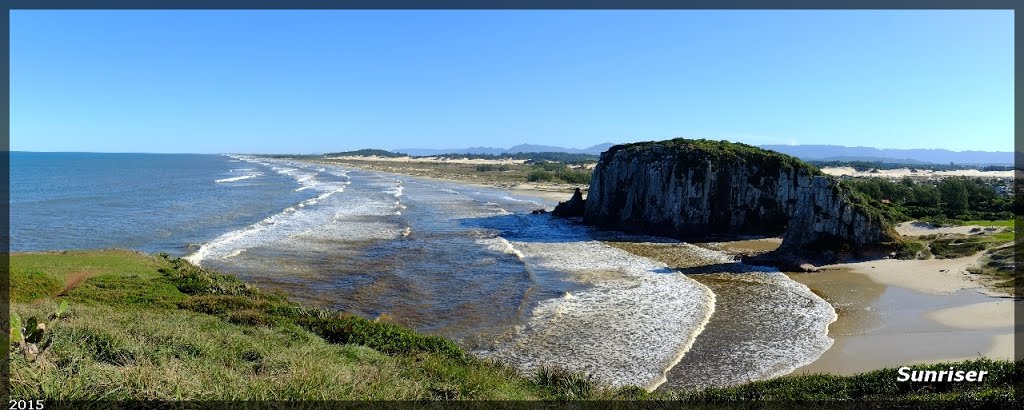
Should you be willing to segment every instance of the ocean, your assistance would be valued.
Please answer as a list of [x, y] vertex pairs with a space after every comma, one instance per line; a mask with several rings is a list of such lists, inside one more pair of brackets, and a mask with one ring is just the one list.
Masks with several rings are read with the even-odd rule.
[[[233, 275], [266, 289], [280, 290], [305, 305], [328, 307], [371, 318], [385, 315], [416, 330], [450, 338], [478, 356], [494, 358], [529, 373], [545, 365], [585, 372], [610, 385], [679, 386], [727, 385], [782, 374], [813, 360], [832, 344], [826, 331], [836, 312], [823, 300], [781, 273], [750, 266], [749, 274], [722, 273], [695, 279], [661, 263], [609, 245], [608, 241], [663, 242], [667, 240], [595, 230], [575, 222], [529, 211], [555, 206], [550, 201], [490, 189], [412, 177], [275, 158], [235, 155], [11, 153], [11, 251], [118, 248], [167, 253]], [[683, 244], [677, 249], [710, 266], [732, 264], [729, 254]], [[731, 340], [701, 340], [702, 333]]]

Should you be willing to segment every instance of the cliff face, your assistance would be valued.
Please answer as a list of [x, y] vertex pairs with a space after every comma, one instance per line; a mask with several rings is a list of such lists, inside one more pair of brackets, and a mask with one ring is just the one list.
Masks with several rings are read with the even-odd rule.
[[834, 251], [853, 250], [876, 243], [897, 241], [898, 237], [879, 212], [866, 205], [831, 178], [823, 175], [815, 168], [793, 157], [742, 144], [701, 140], [676, 140], [615, 146], [603, 153], [595, 169], [585, 205], [584, 222], [602, 227], [668, 236], [688, 240], [755, 234], [783, 234], [782, 252]]

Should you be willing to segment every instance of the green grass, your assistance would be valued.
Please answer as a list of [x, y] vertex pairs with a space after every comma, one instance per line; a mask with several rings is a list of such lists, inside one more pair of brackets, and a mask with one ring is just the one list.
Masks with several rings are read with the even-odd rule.
[[897, 382], [897, 369], [883, 369], [851, 376], [841, 376], [820, 374], [812, 375], [789, 376], [744, 384], [740, 386], [674, 393], [669, 397], [682, 400], [706, 402], [779, 401], [812, 401], [823, 400], [846, 401], [940, 401], [947, 402], [984, 400], [1010, 403], [1014, 402], [1014, 386], [1022, 381], [1021, 362], [995, 361], [982, 358], [963, 362], [910, 366], [915, 370], [948, 370], [949, 366], [961, 371], [984, 370], [989, 372], [982, 382], [951, 383]]
[[904, 247], [905, 252], [901, 252], [897, 255], [902, 259], [913, 258], [908, 256], [915, 251], [920, 251], [921, 245], [926, 245], [931, 254], [938, 258], [956, 258], [970, 256], [986, 250], [990, 251], [1015, 241], [1014, 220], [969, 220], [967, 221], [956, 221], [957, 225], [966, 226], [975, 225], [999, 229], [993, 232], [978, 229], [966, 235], [958, 234], [935, 234], [922, 236], [912, 240], [905, 240]]
[[897, 248], [897, 259], [928, 259], [933, 256], [928, 247], [924, 242], [913, 240], [905, 240], [899, 244]]
[[[265, 293], [230, 276], [215, 274], [180, 261], [121, 251], [16, 254], [11, 257], [12, 271], [24, 273], [12, 276], [12, 311], [23, 317], [45, 318], [63, 298], [69, 300], [72, 308], [66, 318], [48, 322], [48, 348], [33, 362], [16, 353], [11, 364], [12, 397], [54, 400], [93, 399], [375, 399], [486, 399], [499, 400], [556, 398], [548, 389], [506, 367], [471, 358], [450, 341], [417, 333], [400, 326], [322, 310], [304, 308], [278, 295]], [[88, 268], [95, 273], [63, 297], [56, 296], [68, 275]], [[38, 290], [35, 283], [50, 283]]]
[[[526, 377], [507, 366], [474, 358], [448, 340], [420, 334], [396, 324], [368, 320], [334, 311], [302, 307], [279, 294], [265, 292], [229, 276], [201, 269], [183, 261], [125, 251], [78, 251], [11, 255], [13, 312], [24, 318], [42, 318], [48, 323], [43, 352], [32, 361], [14, 349], [11, 362], [11, 398], [42, 399], [49, 401], [141, 399], [268, 400], [567, 400], [590, 399], [720, 401], [742, 400], [819, 399], [1007, 400], [1012, 399], [1007, 374], [1015, 368], [1012, 362], [971, 361], [956, 367], [981, 367], [996, 375], [982, 384], [894, 386], [895, 369], [848, 377], [822, 375], [785, 377], [729, 388], [690, 392], [649, 393], [637, 387], [610, 389], [583, 374], [547, 368]], [[91, 276], [59, 296], [68, 279], [88, 270]], [[71, 302], [70, 312], [58, 320], [50, 316], [62, 299]]]
[[1008, 219], [1006, 220], [973, 220], [959, 221], [958, 225], [977, 225], [982, 226], [1001, 227], [1014, 228], [1014, 219]]
[[986, 249], [987, 245], [982, 238], [968, 237], [958, 237], [954, 238], [934, 239], [930, 244], [930, 252], [937, 258], [943, 259], [946, 258], [958, 258], [973, 255]]
[[[1015, 227], [1014, 219], [1006, 220], [975, 220], [955, 221], [955, 225], [968, 226], [974, 225], [997, 228], [1002, 228], [995, 232], [981, 231], [963, 235], [928, 235], [916, 238], [921, 241], [936, 258], [956, 258], [975, 255], [979, 252], [984, 252], [979, 265], [968, 268], [969, 273], [996, 278], [989, 285], [1001, 290], [1020, 296], [1017, 285], [1022, 280], [1015, 269], [1015, 253], [1021, 248], [1019, 243], [1014, 244], [1018, 239], [1014, 232]], [[905, 241], [906, 245], [919, 241]]]

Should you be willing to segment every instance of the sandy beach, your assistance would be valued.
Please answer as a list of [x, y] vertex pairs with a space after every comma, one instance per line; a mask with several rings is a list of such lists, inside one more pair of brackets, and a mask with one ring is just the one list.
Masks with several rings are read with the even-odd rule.
[[996, 231], [1004, 229], [997, 227], [986, 227], [978, 225], [945, 226], [941, 227], [922, 222], [912, 221], [897, 224], [895, 228], [898, 233], [903, 236], [922, 236], [936, 234], [958, 234], [967, 235], [979, 230], [984, 231]]
[[[320, 163], [346, 166], [363, 169], [406, 175], [436, 181], [488, 188], [501, 189], [513, 194], [542, 199], [553, 204], [570, 199], [575, 189], [588, 190], [588, 185], [548, 182], [529, 182], [522, 180], [489, 178], [477, 173], [460, 173], [449, 169], [443, 168], [444, 164], [452, 165], [509, 164], [523, 164], [524, 160], [451, 159], [446, 158], [376, 157], [331, 157], [329, 161], [314, 161]], [[417, 167], [416, 164], [433, 165], [443, 167]]]
[[[798, 369], [793, 373], [820, 373], [853, 374], [874, 369], [912, 364], [944, 362], [977, 358], [981, 356], [994, 359], [1012, 359], [1014, 355], [1013, 341], [1014, 309], [1021, 301], [1014, 301], [1008, 294], [987, 287], [988, 278], [968, 273], [967, 268], [976, 265], [981, 257], [981, 253], [972, 256], [953, 259], [906, 260], [889, 259], [821, 266], [821, 271], [814, 273], [786, 273], [790, 278], [805, 285], [834, 306], [839, 318], [829, 326], [829, 336], [835, 340], [833, 346], [814, 362]], [[710, 248], [736, 252], [767, 251], [776, 248], [781, 241], [780, 237], [704, 244]], [[929, 228], [922, 224], [903, 223], [899, 228], [901, 235], [916, 236], [940, 233], [966, 233], [975, 227]]]

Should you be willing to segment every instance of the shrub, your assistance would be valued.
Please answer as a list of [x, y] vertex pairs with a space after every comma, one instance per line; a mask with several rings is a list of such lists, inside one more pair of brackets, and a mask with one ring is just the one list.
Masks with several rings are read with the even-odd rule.
[[439, 337], [422, 335], [400, 325], [384, 322], [376, 322], [355, 316], [347, 315], [325, 315], [307, 314], [297, 320], [298, 324], [332, 343], [364, 345], [386, 354], [407, 354], [421, 352], [427, 352], [436, 353], [448, 358], [463, 361], [469, 358], [462, 349], [450, 341]]
[[233, 311], [228, 314], [227, 322], [238, 324], [252, 326], [270, 326], [276, 324], [277, 321], [271, 316], [261, 311], [252, 309], [247, 309], [243, 310]]
[[526, 179], [530, 182], [546, 182], [551, 181], [555, 178], [553, 173], [545, 171], [537, 170], [529, 173]]
[[545, 161], [543, 162], [537, 162], [532, 166], [536, 169], [545, 171], [560, 172], [565, 171], [567, 168], [566, 164], [558, 162], [549, 162]]
[[535, 382], [540, 386], [547, 389], [552, 393], [557, 396], [564, 399], [578, 399], [590, 397], [593, 392], [597, 389], [596, 383], [592, 377], [579, 372], [571, 372], [557, 368], [542, 367], [537, 372], [535, 376]]
[[931, 252], [938, 258], [955, 258], [969, 256], [981, 251], [986, 248], [985, 244], [973, 239], [963, 238], [965, 239], [954, 238], [952, 239], [937, 239], [931, 243]]
[[172, 283], [183, 293], [191, 295], [207, 295], [211, 294], [228, 295], [238, 295], [251, 297], [258, 293], [256, 289], [232, 276], [211, 272], [192, 264], [180, 257], [169, 261], [172, 265], [171, 269], [160, 268], [159, 271], [169, 277]]
[[903, 242], [897, 252], [897, 259], [926, 259], [931, 256], [927, 246], [923, 243], [918, 241], [912, 241], [908, 240]]
[[481, 164], [476, 166], [476, 171], [481, 172], [486, 172], [493, 171], [495, 170], [495, 166], [490, 164]]
[[590, 184], [592, 174], [589, 172], [567, 171], [557, 173], [557, 177], [568, 183], [575, 184]]

